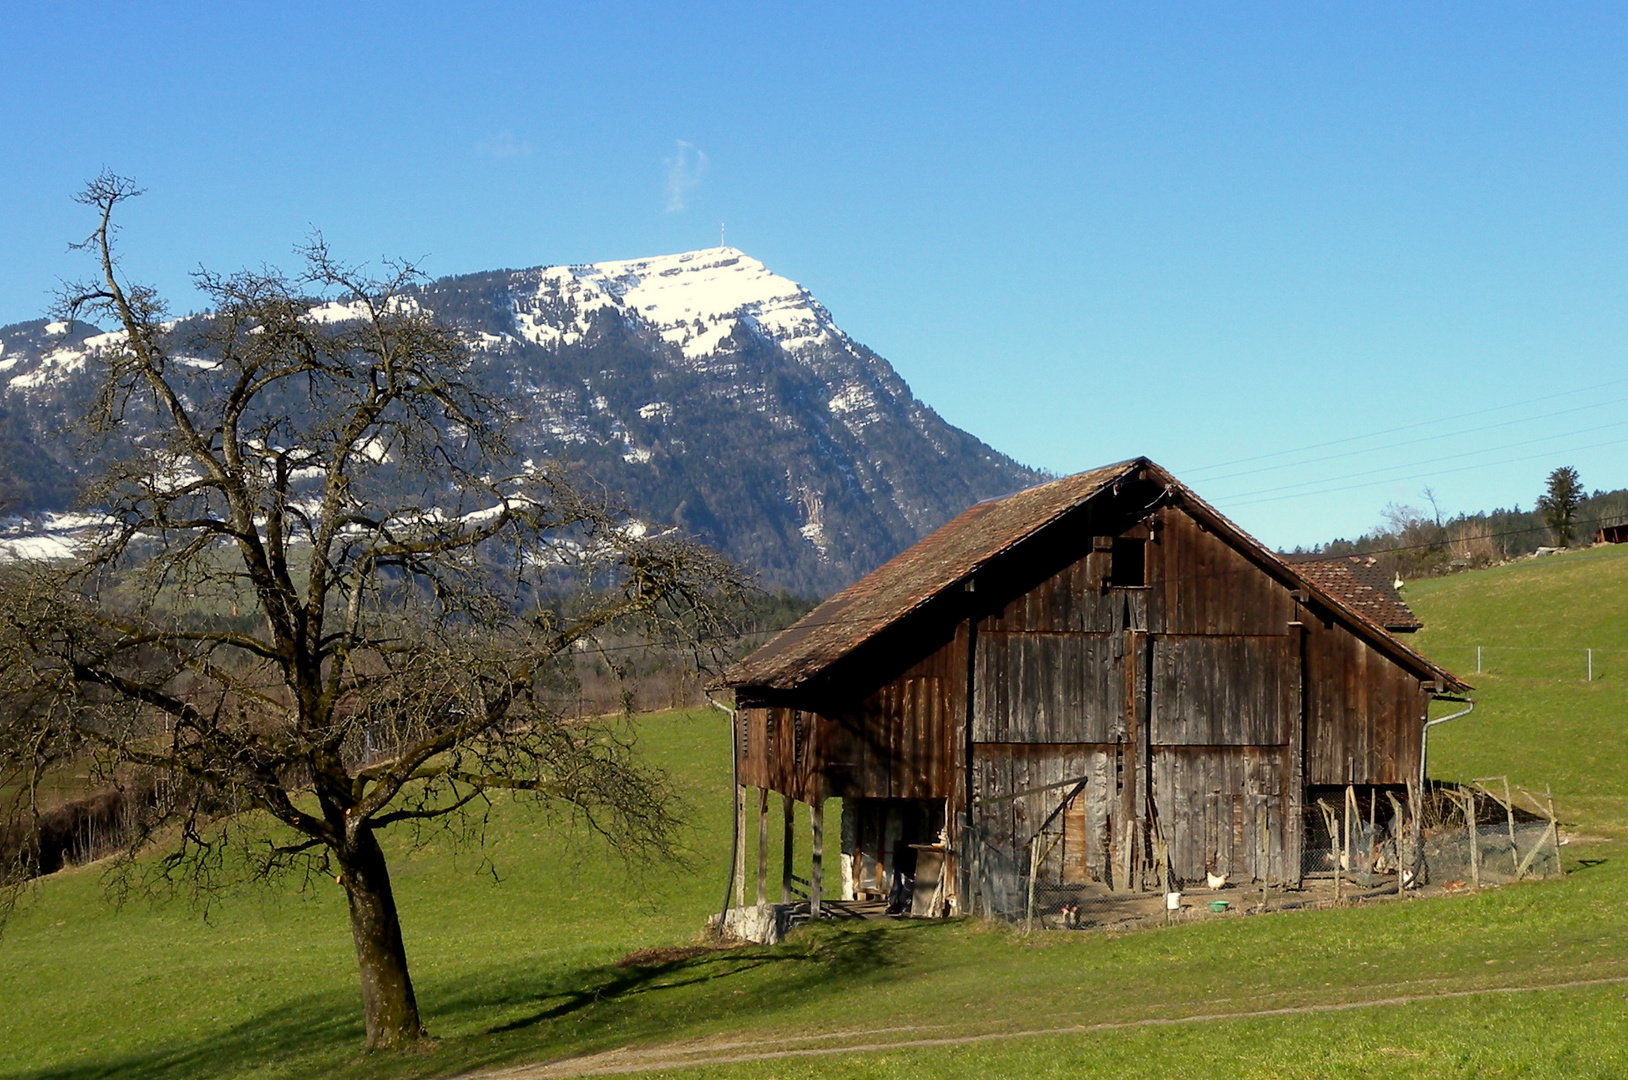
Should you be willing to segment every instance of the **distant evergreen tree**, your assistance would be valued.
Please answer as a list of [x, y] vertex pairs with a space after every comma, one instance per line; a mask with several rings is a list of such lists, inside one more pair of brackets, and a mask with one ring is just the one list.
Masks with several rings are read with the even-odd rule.
[[1572, 544], [1576, 512], [1585, 495], [1576, 468], [1565, 466], [1555, 469], [1548, 477], [1546, 492], [1538, 501], [1538, 508], [1546, 525], [1550, 530], [1557, 546], [1568, 547]]

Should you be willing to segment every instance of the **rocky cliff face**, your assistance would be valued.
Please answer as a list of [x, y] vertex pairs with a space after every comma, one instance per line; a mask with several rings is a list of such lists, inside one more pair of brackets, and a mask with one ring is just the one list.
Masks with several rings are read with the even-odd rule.
[[[886, 361], [847, 336], [809, 292], [731, 247], [640, 260], [483, 273], [440, 279], [422, 288], [420, 302], [462, 330], [490, 382], [522, 402], [517, 441], [526, 455], [570, 458], [651, 521], [681, 525], [757, 570], [766, 586], [824, 595], [867, 571], [974, 502], [1028, 486], [1041, 477], [947, 423], [918, 401]], [[11, 502], [21, 510], [65, 509], [77, 467], [67, 436], [102, 348], [114, 339], [91, 328], [35, 322], [0, 329], [0, 468], [11, 475]], [[322, 317], [343, 318], [345, 311], [329, 305]]]

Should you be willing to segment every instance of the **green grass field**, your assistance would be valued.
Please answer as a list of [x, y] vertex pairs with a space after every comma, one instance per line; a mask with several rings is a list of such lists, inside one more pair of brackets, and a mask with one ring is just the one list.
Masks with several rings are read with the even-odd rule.
[[[1406, 597], [1427, 626], [1415, 636], [1418, 647], [1474, 685], [1477, 709], [1470, 717], [1437, 727], [1431, 735], [1431, 774], [1448, 780], [1509, 774], [1511, 781], [1540, 789], [1551, 784], [1563, 819], [1588, 834], [1613, 837], [1628, 836], [1628, 545], [1611, 545], [1408, 585]], [[1586, 681], [1586, 648], [1595, 649], [1594, 682]], [[1475, 646], [1482, 645], [1482, 673], [1475, 674]]]
[[[1417, 643], [1477, 684], [1478, 711], [1433, 735], [1432, 772], [1445, 778], [1496, 775], [1554, 790], [1564, 819], [1599, 839], [1568, 846], [1568, 878], [1447, 899], [1213, 921], [1137, 934], [1021, 935], [971, 922], [825, 925], [775, 949], [736, 949], [645, 968], [614, 965], [629, 950], [687, 942], [723, 897], [729, 811], [727, 725], [716, 711], [658, 714], [639, 721], [646, 750], [680, 779], [690, 803], [692, 864], [627, 871], [517, 806], [501, 807], [493, 831], [500, 881], [481, 874], [477, 853], [431, 848], [393, 864], [419, 996], [438, 1046], [430, 1052], [363, 1058], [353, 958], [339, 888], [237, 895], [204, 922], [180, 905], [108, 907], [94, 866], [45, 879], [0, 940], [0, 1077], [430, 1077], [616, 1050], [620, 1064], [677, 1065], [673, 1075], [763, 1077], [938, 1075], [1339, 1077], [1380, 1073], [1444, 1077], [1628, 1075], [1628, 867], [1616, 850], [1628, 824], [1620, 723], [1628, 722], [1628, 631], [1615, 616], [1628, 583], [1628, 551], [1587, 551], [1408, 587], [1411, 601], [1430, 625]], [[1626, 650], [1598, 656], [1592, 685], [1557, 652], [1515, 651], [1523, 645]], [[1473, 676], [1473, 644], [1482, 643], [1486, 672]]]

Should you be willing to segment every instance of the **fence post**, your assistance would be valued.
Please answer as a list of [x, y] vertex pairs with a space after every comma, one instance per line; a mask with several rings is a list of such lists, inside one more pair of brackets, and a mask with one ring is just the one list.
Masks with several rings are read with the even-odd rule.
[[1422, 782], [1409, 779], [1408, 784], [1408, 802], [1411, 821], [1409, 825], [1410, 845], [1410, 860], [1408, 866], [1412, 873], [1412, 884], [1416, 887], [1422, 883], [1420, 879], [1424, 873], [1422, 812], [1425, 794]]
[[1358, 808], [1355, 794], [1354, 785], [1348, 783], [1346, 787], [1345, 802], [1343, 809], [1343, 834], [1341, 862], [1343, 871], [1355, 874], [1355, 867], [1352, 846], [1353, 818], [1357, 818], [1356, 827], [1360, 829], [1360, 812]]
[[1330, 832], [1330, 849], [1334, 879], [1334, 901], [1337, 906], [1341, 898], [1341, 879], [1340, 826], [1334, 817], [1331, 808], [1325, 814], [1325, 820]]
[[1482, 646], [1478, 645], [1476, 648], [1476, 665], [1475, 670], [1476, 674], [1482, 674]]
[[1387, 790], [1385, 794], [1392, 808], [1392, 815], [1390, 827], [1395, 853], [1396, 888], [1398, 897], [1405, 897], [1405, 879], [1403, 863], [1404, 857], [1404, 842], [1402, 834], [1405, 819], [1401, 805], [1393, 791]]
[[1476, 821], [1476, 800], [1473, 791], [1462, 794], [1465, 802], [1466, 825], [1469, 842], [1469, 853], [1472, 888], [1480, 889], [1478, 839]]
[[1521, 865], [1516, 836], [1516, 830], [1512, 796], [1507, 775], [1503, 779], [1503, 788], [1508, 830], [1512, 851], [1512, 861], [1515, 867], [1515, 881], [1519, 881], [1521, 877]]
[[1545, 788], [1545, 798], [1554, 848], [1556, 871], [1558, 875], [1565, 876], [1559, 850], [1560, 843], [1559, 839], [1558, 820], [1555, 814], [1552, 793], [1550, 785], [1546, 783]]
[[1035, 902], [1035, 889], [1038, 867], [1041, 834], [1037, 833], [1031, 842], [1029, 877], [1027, 896], [1025, 934], [1032, 933]]
[[1593, 682], [1592, 648], [1586, 649], [1587, 659], [1587, 677], [1586, 681]]

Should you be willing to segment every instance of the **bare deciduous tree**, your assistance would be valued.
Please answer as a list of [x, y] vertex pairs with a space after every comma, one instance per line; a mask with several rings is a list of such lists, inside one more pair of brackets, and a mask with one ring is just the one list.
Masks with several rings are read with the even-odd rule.
[[274, 272], [198, 277], [212, 311], [183, 336], [152, 289], [126, 282], [114, 253], [115, 210], [138, 192], [128, 180], [104, 173], [79, 197], [99, 215], [86, 246], [100, 266], [94, 281], [64, 294], [66, 315], [113, 317], [124, 339], [103, 353], [100, 392], [88, 421], [114, 460], [88, 497], [108, 523], [81, 564], [15, 572], [1, 611], [5, 711], [0, 716], [0, 787], [23, 792], [61, 762], [92, 759], [107, 778], [139, 769], [162, 780], [145, 835], [166, 841], [163, 858], [128, 858], [125, 883], [209, 891], [290, 872], [337, 877], [348, 897], [370, 1048], [400, 1047], [423, 1036], [380, 831], [478, 812], [496, 792], [528, 793], [585, 821], [625, 855], [672, 853], [675, 837], [669, 786], [611, 726], [568, 721], [549, 705], [549, 685], [570, 657], [609, 633], [701, 646], [725, 637], [720, 600], [740, 587], [736, 573], [722, 558], [677, 536], [643, 528], [595, 490], [555, 467], [515, 463], [504, 436], [512, 407], [480, 389], [466, 348], [413, 300], [413, 269], [396, 265], [379, 281], [336, 262], [318, 239], [305, 250], [306, 272], [295, 280]]

